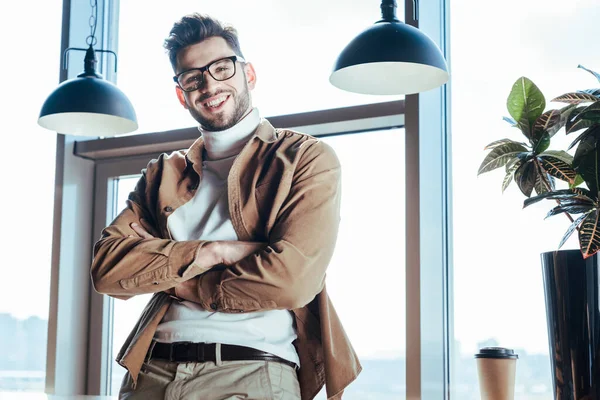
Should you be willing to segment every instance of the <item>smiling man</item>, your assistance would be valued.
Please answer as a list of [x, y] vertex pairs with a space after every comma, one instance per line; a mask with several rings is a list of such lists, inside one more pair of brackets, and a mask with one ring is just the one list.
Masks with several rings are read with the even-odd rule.
[[91, 274], [96, 291], [122, 299], [145, 293], [154, 294], [116, 360], [128, 370], [118, 398], [124, 399], [312, 399], [325, 384], [328, 398], [341, 399], [344, 388], [358, 376], [361, 366], [325, 290], [325, 275], [337, 239], [340, 203], [340, 164], [333, 150], [315, 137], [288, 130], [276, 129], [252, 106], [251, 93], [256, 84], [255, 68], [243, 58], [235, 30], [209, 17], [193, 13], [175, 23], [165, 44], [174, 70], [177, 98], [199, 124], [200, 136], [190, 148], [151, 160], [122, 212], [103, 232], [95, 246]]

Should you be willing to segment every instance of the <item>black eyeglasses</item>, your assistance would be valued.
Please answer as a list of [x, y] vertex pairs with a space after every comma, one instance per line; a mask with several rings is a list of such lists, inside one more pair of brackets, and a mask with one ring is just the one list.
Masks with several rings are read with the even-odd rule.
[[182, 72], [173, 77], [173, 79], [183, 91], [191, 92], [199, 89], [204, 80], [204, 72], [208, 71], [212, 78], [218, 81], [228, 80], [234, 76], [236, 72], [236, 61], [245, 62], [245, 60], [241, 57], [235, 55], [214, 61], [206, 66], [199, 68], [193, 68]]

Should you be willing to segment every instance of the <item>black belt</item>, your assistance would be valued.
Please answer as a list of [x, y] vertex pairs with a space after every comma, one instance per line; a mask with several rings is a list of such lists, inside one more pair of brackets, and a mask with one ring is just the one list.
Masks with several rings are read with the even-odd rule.
[[[155, 342], [150, 355], [150, 359], [160, 359], [172, 362], [204, 362], [209, 361], [216, 362], [216, 344], [185, 342], [165, 343]], [[267, 352], [260, 351], [252, 348], [234, 345], [221, 344], [221, 360], [226, 361], [261, 360], [279, 362], [290, 366], [296, 369], [297, 365], [292, 362]]]

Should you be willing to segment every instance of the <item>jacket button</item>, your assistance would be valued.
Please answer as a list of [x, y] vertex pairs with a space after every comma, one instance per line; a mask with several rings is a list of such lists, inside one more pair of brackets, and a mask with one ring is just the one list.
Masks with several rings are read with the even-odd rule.
[[164, 209], [165, 212], [172, 212], [173, 210], [174, 209], [170, 206], [166, 206]]
[[212, 303], [211, 302], [210, 307], [212, 310], [217, 310], [217, 308], [218, 308], [216, 303]]

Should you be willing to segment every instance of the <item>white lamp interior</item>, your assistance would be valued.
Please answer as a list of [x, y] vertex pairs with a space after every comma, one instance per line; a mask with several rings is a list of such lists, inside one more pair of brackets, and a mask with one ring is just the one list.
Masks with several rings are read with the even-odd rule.
[[411, 94], [430, 90], [440, 86], [447, 82], [450, 75], [445, 71], [436, 67], [417, 63], [397, 62], [377, 62], [360, 64], [343, 68], [332, 73], [330, 77], [330, 83], [340, 89], [362, 94], [385, 95]]
[[138, 126], [137, 122], [125, 118], [112, 115], [95, 113], [85, 113], [72, 112], [68, 113], [60, 113], [47, 115], [38, 119], [38, 124], [47, 129], [63, 134], [67, 134], [83, 136], [112, 136], [127, 133], [136, 130]]

